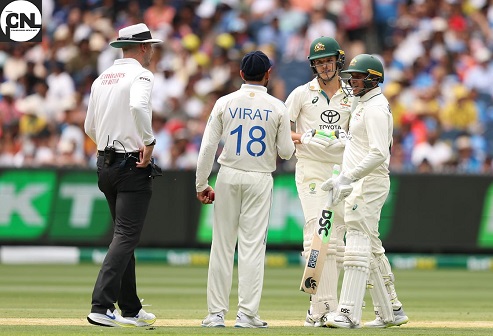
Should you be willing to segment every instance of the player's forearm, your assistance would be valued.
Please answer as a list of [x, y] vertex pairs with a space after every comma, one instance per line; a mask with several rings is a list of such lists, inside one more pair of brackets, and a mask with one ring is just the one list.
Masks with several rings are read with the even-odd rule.
[[84, 122], [84, 130], [85, 132], [94, 143], [96, 143], [96, 132], [94, 120], [94, 113], [92, 99], [92, 93], [90, 98], [89, 103], [88, 109], [86, 114], [86, 118]]
[[290, 123], [288, 118], [282, 118], [280, 122], [281, 122], [278, 132], [277, 136], [278, 140], [278, 154], [282, 159], [289, 160], [293, 154], [295, 149], [294, 142], [292, 138], [292, 133], [293, 133], [290, 129]]
[[354, 181], [358, 180], [368, 175], [372, 172], [378, 167], [386, 161], [388, 155], [384, 155], [382, 152], [375, 150], [369, 152], [357, 166], [350, 170], [344, 172], [344, 175]]
[[209, 186], [208, 181], [214, 162], [215, 156], [217, 149], [217, 144], [212, 144], [210, 143], [206, 145], [206, 140], [204, 136], [202, 143], [199, 153], [197, 164], [196, 177], [196, 191], [201, 192]]
[[84, 125], [84, 131], [93, 142], [96, 143], [96, 132], [92, 119], [88, 118], [86, 118]]
[[140, 136], [142, 140], [144, 145], [148, 145], [154, 141], [154, 136], [152, 128], [151, 111], [147, 108], [132, 106], [130, 106], [131, 113], [134, 117], [136, 128], [137, 126], [137, 131]]
[[211, 172], [214, 160], [214, 157], [207, 156], [205, 153], [200, 153], [199, 158], [197, 163], [196, 178], [196, 191], [201, 192], [205, 190], [209, 186], [208, 182], [208, 178]]
[[300, 143], [301, 141], [301, 134], [294, 132], [296, 131], [291, 131], [291, 138], [294, 143]]

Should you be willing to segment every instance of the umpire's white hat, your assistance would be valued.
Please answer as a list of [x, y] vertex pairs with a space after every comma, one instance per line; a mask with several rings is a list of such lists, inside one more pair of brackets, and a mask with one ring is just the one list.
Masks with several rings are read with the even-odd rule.
[[128, 45], [132, 44], [145, 43], [160, 43], [164, 41], [157, 39], [153, 39], [150, 31], [148, 27], [143, 23], [136, 24], [126, 27], [119, 30], [119, 36], [116, 40], [109, 43], [111, 47], [117, 48], [121, 48]]

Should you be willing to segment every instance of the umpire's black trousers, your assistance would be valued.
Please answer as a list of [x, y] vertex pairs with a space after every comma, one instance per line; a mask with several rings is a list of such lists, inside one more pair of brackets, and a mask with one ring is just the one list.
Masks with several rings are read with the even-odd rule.
[[113, 220], [113, 236], [112, 240], [96, 281], [92, 296], [92, 305], [91, 312], [105, 314], [108, 308], [112, 312], [115, 308], [114, 303], [118, 303], [122, 316], [135, 316], [142, 307], [136, 288], [135, 260], [134, 251], [139, 241], [152, 193], [151, 165], [145, 168], [135, 168], [136, 159], [130, 158], [124, 161], [120, 156], [110, 167], [104, 166], [104, 158], [101, 154], [97, 159], [98, 182], [99, 189], [105, 194]]

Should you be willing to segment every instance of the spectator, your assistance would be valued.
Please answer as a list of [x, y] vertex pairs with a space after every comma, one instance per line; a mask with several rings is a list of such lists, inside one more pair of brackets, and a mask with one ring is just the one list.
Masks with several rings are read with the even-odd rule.
[[77, 110], [77, 106], [75, 100], [67, 97], [61, 105], [65, 115], [63, 124], [61, 124], [61, 132], [58, 143], [57, 148], [66, 155], [67, 153], [68, 164], [73, 165], [77, 163], [83, 163], [85, 158], [84, 146], [85, 136], [83, 129], [83, 121], [78, 119]]
[[423, 174], [427, 174], [435, 172], [435, 171], [433, 167], [429, 161], [425, 158], [420, 162], [419, 163], [416, 168], [416, 172], [419, 173]]
[[284, 53], [287, 42], [288, 34], [284, 31], [280, 29], [279, 20], [279, 15], [276, 13], [267, 18], [267, 24], [260, 28], [258, 34], [257, 39], [259, 46], [266, 46], [268, 45], [274, 47], [275, 53], [275, 60], [279, 60]]
[[481, 168], [481, 173], [484, 174], [493, 174], [493, 157], [489, 155], [488, 155], [483, 162], [483, 164]]
[[395, 143], [392, 147], [392, 154], [390, 158], [389, 169], [391, 173], [409, 173], [415, 171], [415, 167], [411, 164], [408, 158], [406, 158], [406, 154], [401, 143]]
[[0, 144], [0, 167], [13, 167], [13, 155], [6, 150], [5, 146], [1, 141]]
[[0, 136], [1, 134], [1, 129], [10, 125], [14, 125], [18, 124], [21, 114], [15, 104], [15, 100], [17, 88], [15, 82], [5, 82], [0, 85], [0, 95], [3, 97], [0, 101]]
[[373, 20], [376, 30], [376, 35], [378, 43], [378, 51], [381, 51], [386, 48], [391, 46], [392, 44], [393, 31], [396, 25], [396, 21], [404, 5], [404, 0], [373, 0], [373, 11], [374, 15]]
[[427, 131], [427, 138], [425, 142], [420, 143], [415, 146], [413, 150], [411, 159], [414, 166], [419, 167], [425, 160], [431, 166], [431, 171], [438, 172], [443, 171], [443, 165], [447, 162], [451, 160], [453, 156], [453, 152], [451, 146], [442, 140], [439, 139], [439, 130], [435, 128], [435, 129]]
[[478, 121], [478, 111], [476, 106], [470, 95], [470, 91], [462, 85], [457, 85], [453, 90], [453, 99], [446, 104], [441, 112], [440, 118], [443, 124], [445, 133], [444, 136], [452, 139], [458, 136], [459, 133], [470, 130]]
[[480, 173], [482, 168], [482, 161], [475, 155], [471, 141], [470, 136], [466, 135], [462, 135], [457, 138], [455, 142], [455, 146], [457, 153], [457, 165], [456, 170], [458, 173], [462, 173], [471, 174]]
[[373, 19], [373, 15], [372, 0], [345, 0], [344, 2], [342, 14], [339, 18], [342, 27], [344, 31], [349, 44], [347, 49], [349, 58], [365, 52], [365, 42], [368, 29]]
[[[279, 0], [280, 7], [277, 13], [279, 21], [280, 30], [288, 34], [292, 34], [300, 30], [307, 22], [308, 17], [306, 13], [293, 5], [294, 0]], [[304, 48], [299, 50], [305, 50]]]
[[52, 62], [48, 68], [50, 69], [50, 74], [46, 77], [46, 82], [48, 86], [48, 90], [46, 96], [47, 101], [53, 102], [54, 108], [54, 118], [58, 121], [63, 120], [63, 110], [59, 106], [61, 105], [60, 102], [72, 99], [75, 93], [75, 85], [74, 81], [70, 75], [64, 70], [64, 64], [60, 62]]
[[57, 163], [54, 146], [55, 142], [55, 134], [49, 128], [45, 128], [39, 132], [33, 135], [32, 138], [35, 148], [33, 162], [33, 167], [45, 167], [47, 166], [54, 167]]
[[152, 120], [152, 125], [153, 133], [156, 139], [156, 144], [154, 148], [153, 155], [157, 162], [158, 166], [163, 167], [165, 162], [168, 160], [168, 155], [172, 142], [172, 138], [170, 133], [166, 126], [167, 118], [157, 113], [153, 113]]
[[169, 99], [172, 97], [181, 97], [184, 92], [184, 83], [177, 77], [175, 70], [175, 66], [171, 57], [166, 57], [157, 64], [157, 72], [154, 77], [155, 79], [151, 99], [152, 107], [154, 112], [160, 115], [166, 115], [170, 104]]
[[191, 144], [189, 131], [185, 128], [182, 128], [175, 131], [172, 135], [173, 139], [173, 143], [170, 148], [169, 157], [167, 162], [163, 162], [163, 166], [167, 169], [176, 170], [192, 170], [196, 168], [197, 161], [198, 157], [198, 152], [196, 148]]
[[39, 102], [34, 96], [29, 96], [19, 101], [15, 104], [17, 108], [22, 114], [19, 121], [19, 132], [22, 137], [25, 140], [29, 139], [42, 131], [49, 126], [46, 118], [41, 109], [42, 108], [39, 104]]
[[[77, 92], [79, 115], [85, 113], [91, 82], [121, 54], [113, 48], [102, 48], [114, 35], [119, 28], [144, 21], [166, 41], [165, 47], [155, 49], [156, 62], [149, 66], [157, 74], [152, 103], [155, 111], [167, 117], [181, 118], [191, 137], [194, 149], [200, 141], [201, 132], [208, 116], [202, 113], [211, 95], [223, 95], [238, 89], [238, 55], [258, 48], [270, 53], [275, 60], [268, 91], [282, 101], [292, 89], [310, 80], [311, 74], [305, 65], [309, 42], [320, 35], [338, 37], [347, 53], [346, 59], [352, 57], [353, 47], [367, 53], [375, 52], [384, 59], [386, 78], [382, 88], [394, 92], [389, 96], [394, 118], [394, 144], [401, 143], [406, 170], [415, 144], [426, 141], [428, 129], [442, 128], [441, 139], [453, 143], [464, 131], [469, 133], [478, 160], [493, 154], [493, 91], [489, 81], [492, 65], [491, 52], [493, 44], [493, 1], [457, 1], [441, 0], [437, 2], [393, 0], [303, 0], [193, 1], [157, 0], [99, 1], [81, 2], [79, 7], [69, 0], [43, 1], [43, 43], [0, 44], [0, 83], [16, 83], [15, 96], [1, 96], [0, 103], [0, 141], [10, 141], [7, 149], [15, 158], [16, 165], [35, 157], [36, 145], [31, 138], [17, 131], [16, 118], [6, 117], [7, 108], [16, 108], [16, 100], [36, 95], [40, 107], [33, 125], [26, 126], [26, 113], [22, 113], [22, 130], [39, 128], [40, 116], [54, 137], [63, 128], [64, 116], [60, 103]], [[85, 144], [85, 161], [94, 159], [94, 146], [90, 141]], [[456, 85], [466, 87], [469, 94], [459, 99], [461, 89], [453, 89]], [[445, 168], [452, 172], [457, 168], [452, 159]], [[292, 170], [287, 161], [278, 167]], [[383, 32], [367, 29], [371, 23]], [[165, 83], [158, 90], [160, 75]], [[164, 68], [173, 68], [169, 78]], [[418, 112], [420, 103], [426, 113]], [[375, 43], [365, 43], [370, 37]], [[273, 44], [276, 49], [264, 46]]]
[[406, 112], [406, 108], [400, 100], [400, 95], [398, 94], [402, 91], [402, 87], [398, 82], [393, 82], [386, 85], [384, 89], [384, 94], [387, 98], [389, 102], [392, 113], [393, 121], [395, 129], [399, 129], [401, 125], [402, 119]]
[[171, 26], [174, 17], [176, 13], [176, 9], [168, 4], [168, 0], [153, 0], [153, 4], [149, 8], [144, 11], [144, 21], [147, 25], [151, 31], [154, 30], [169, 30]]
[[3, 66], [3, 72], [6, 79], [10, 81], [15, 81], [26, 74], [28, 66], [28, 62], [24, 59], [23, 54], [25, 48], [22, 46], [12, 48], [11, 53], [7, 58]]
[[65, 168], [84, 167], [88, 165], [85, 160], [80, 158], [75, 151], [76, 147], [75, 143], [68, 140], [63, 140], [58, 142], [57, 147], [55, 164], [60, 167]]
[[88, 76], [97, 74], [98, 64], [98, 52], [94, 51], [90, 49], [89, 40], [86, 38], [79, 40], [77, 54], [70, 58], [66, 64], [66, 69], [69, 74], [74, 78], [75, 83], [80, 85], [84, 80]]
[[332, 37], [335, 38], [336, 36], [337, 30], [335, 22], [332, 21], [326, 18], [327, 13], [325, 8], [321, 5], [317, 5], [311, 10], [306, 36], [306, 40], [312, 41], [322, 36]]
[[490, 64], [491, 60], [491, 53], [487, 48], [483, 47], [475, 53], [476, 64], [465, 74], [464, 85], [470, 90], [474, 90], [477, 95], [476, 99], [480, 120], [483, 122], [489, 121], [487, 119], [486, 112], [487, 108], [493, 104], [493, 91], [491, 83], [491, 79], [493, 78], [493, 64]]

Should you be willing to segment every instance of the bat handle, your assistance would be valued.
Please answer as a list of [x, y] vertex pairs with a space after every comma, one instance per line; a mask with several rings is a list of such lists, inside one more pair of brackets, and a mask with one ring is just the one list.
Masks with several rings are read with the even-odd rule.
[[[332, 200], [333, 194], [333, 189], [328, 192], [328, 199], [325, 206], [326, 209], [330, 208], [332, 206], [333, 198]], [[341, 169], [340, 165], [336, 164], [333, 166], [332, 177], [332, 178], [336, 178], [340, 173], [340, 169]]]
[[325, 207], [325, 209], [329, 209], [332, 205], [333, 199], [332, 201], [333, 194], [333, 190], [330, 190], [328, 193], [328, 197]]

